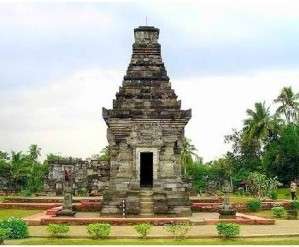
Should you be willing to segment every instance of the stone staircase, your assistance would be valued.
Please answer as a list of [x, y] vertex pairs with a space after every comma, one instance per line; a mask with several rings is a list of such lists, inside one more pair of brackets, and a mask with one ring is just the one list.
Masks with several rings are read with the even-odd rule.
[[153, 211], [153, 194], [152, 190], [148, 189], [142, 189], [140, 192], [140, 215], [143, 216], [152, 216], [154, 214]]

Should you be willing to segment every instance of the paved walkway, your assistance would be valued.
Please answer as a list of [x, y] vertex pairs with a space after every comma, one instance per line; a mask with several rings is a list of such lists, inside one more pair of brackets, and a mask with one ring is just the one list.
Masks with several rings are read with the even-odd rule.
[[[277, 220], [275, 225], [241, 225], [241, 236], [262, 236], [285, 235], [299, 235], [299, 220]], [[200, 226], [193, 226], [187, 236], [194, 237], [208, 237], [217, 236], [216, 225], [202, 225]], [[137, 236], [133, 226], [112, 226], [111, 236], [121, 238], [131, 238]], [[86, 229], [86, 226], [71, 226], [70, 229], [69, 236], [74, 237], [84, 237], [88, 236]], [[46, 226], [29, 226], [30, 236], [40, 237], [48, 235]], [[153, 226], [152, 230], [149, 237], [167, 237], [171, 236], [165, 229], [163, 226]]]

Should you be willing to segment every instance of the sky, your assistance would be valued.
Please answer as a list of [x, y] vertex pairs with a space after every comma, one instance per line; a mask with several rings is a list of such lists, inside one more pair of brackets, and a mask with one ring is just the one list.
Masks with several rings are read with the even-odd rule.
[[231, 147], [224, 143], [224, 135], [231, 134], [233, 128], [240, 129], [248, 108], [253, 108], [255, 101], [265, 101], [274, 110], [273, 98], [276, 98], [283, 86], [291, 86], [295, 92], [299, 92], [299, 3], [295, 0], [249, 0], [143, 1], [28, 1], [0, 1], [0, 150], [9, 152], [13, 151], [26, 150], [30, 144], [38, 144], [42, 149], [43, 158], [49, 153], [86, 158], [97, 153], [106, 145], [106, 126], [101, 115], [101, 107], [112, 108], [112, 102], [125, 74], [131, 56], [134, 28], [146, 23], [160, 29], [159, 41], [162, 47], [162, 56], [172, 85], [180, 99], [184, 109], [192, 108], [192, 118], [185, 130], [186, 136], [192, 140], [198, 150], [198, 154], [206, 161], [222, 157]]

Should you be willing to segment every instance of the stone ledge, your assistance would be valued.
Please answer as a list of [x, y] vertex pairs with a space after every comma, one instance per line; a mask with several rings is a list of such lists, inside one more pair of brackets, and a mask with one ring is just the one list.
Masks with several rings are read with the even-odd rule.
[[47, 225], [52, 223], [57, 224], [83, 225], [94, 223], [108, 223], [112, 225], [133, 225], [141, 223], [149, 223], [153, 225], [159, 226], [167, 224], [176, 223], [186, 223], [190, 222], [190, 218], [154, 218], [150, 217], [142, 218], [112, 218], [100, 217], [90, 218], [62, 217], [44, 217], [46, 218], [41, 218], [40, 223], [42, 225]]

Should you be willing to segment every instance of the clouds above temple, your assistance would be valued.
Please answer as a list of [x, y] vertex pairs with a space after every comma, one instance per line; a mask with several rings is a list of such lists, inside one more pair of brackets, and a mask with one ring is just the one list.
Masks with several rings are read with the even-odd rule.
[[186, 129], [187, 135], [194, 140], [200, 154], [207, 160], [217, 157], [227, 149], [223, 142], [223, 135], [228, 134], [231, 128], [240, 127], [246, 108], [251, 107], [255, 101], [266, 100], [270, 103], [283, 85], [292, 85], [295, 91], [299, 91], [299, 25], [298, 4], [294, 1], [246, 1], [180, 1], [168, 2], [117, 1], [107, 2], [103, 1], [86, 3], [57, 2], [0, 3], [0, 30], [2, 34], [0, 41], [0, 106], [0, 148], [8, 151], [12, 149], [24, 149], [33, 142], [41, 145], [45, 153], [52, 152], [78, 156], [87, 156], [98, 151], [106, 144], [106, 128], [101, 116], [101, 106], [109, 107], [121, 82], [130, 58], [133, 39], [133, 28], [145, 24], [145, 16], [148, 16], [148, 24], [160, 28], [160, 42], [162, 46], [162, 55], [174, 88], [182, 102], [184, 107], [193, 109], [193, 117]]

